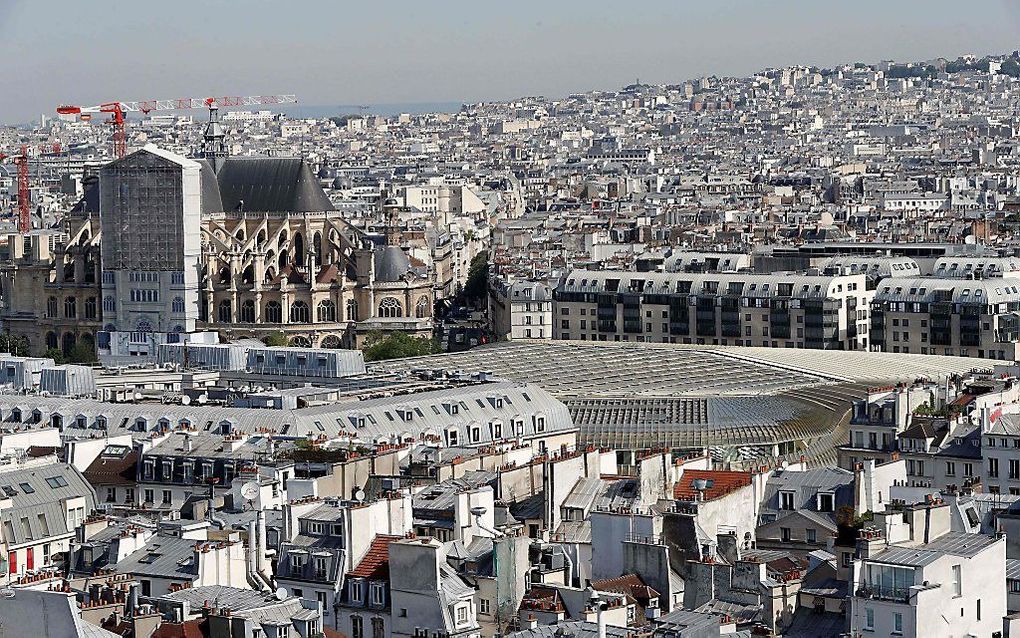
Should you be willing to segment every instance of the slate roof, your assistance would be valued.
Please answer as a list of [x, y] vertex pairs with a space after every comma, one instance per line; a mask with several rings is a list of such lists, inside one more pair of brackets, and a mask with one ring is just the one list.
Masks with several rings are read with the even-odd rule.
[[84, 508], [87, 514], [96, 508], [95, 492], [80, 473], [69, 465], [57, 463], [50, 465], [36, 466], [0, 473], [0, 490], [11, 498], [13, 505], [0, 511], [0, 524], [3, 528], [5, 539], [9, 544], [18, 545], [30, 540], [37, 540], [72, 533], [73, 529], [68, 529], [65, 509], [62, 500], [83, 496], [86, 500]]
[[192, 539], [185, 539], [169, 536], [159, 535], [150, 539], [146, 545], [118, 562], [115, 567], [116, 572], [135, 575], [191, 580], [197, 575], [198, 566], [194, 561], [194, 548], [197, 542]]
[[333, 211], [334, 207], [306, 162], [302, 158], [228, 157], [216, 175], [221, 201], [220, 210], [226, 211], [285, 212], [310, 212]]

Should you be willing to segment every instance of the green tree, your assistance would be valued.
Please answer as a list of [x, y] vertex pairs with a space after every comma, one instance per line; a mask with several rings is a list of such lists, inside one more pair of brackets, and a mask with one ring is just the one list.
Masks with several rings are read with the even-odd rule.
[[56, 364], [62, 364], [68, 362], [63, 352], [58, 348], [50, 348], [46, 350], [43, 356], [47, 358], [53, 359]]
[[479, 301], [484, 301], [487, 296], [487, 285], [489, 265], [488, 264], [488, 251], [482, 251], [475, 256], [470, 263], [467, 281], [464, 290], [464, 297], [469, 302], [475, 303]]
[[29, 344], [25, 337], [12, 335], [8, 332], [2, 332], [0, 335], [0, 351], [4, 352], [8, 352], [16, 356], [28, 356]]
[[366, 361], [378, 361], [434, 354], [440, 351], [438, 340], [427, 338], [416, 338], [402, 332], [398, 332], [387, 334], [377, 331], [372, 333], [367, 337], [363, 351]]
[[96, 361], [96, 352], [93, 345], [84, 341], [78, 341], [68, 354], [67, 359], [68, 362], [82, 364], [92, 363]]
[[288, 346], [288, 340], [283, 332], [278, 331], [269, 334], [262, 338], [263, 343], [267, 346], [273, 347], [276, 346]]

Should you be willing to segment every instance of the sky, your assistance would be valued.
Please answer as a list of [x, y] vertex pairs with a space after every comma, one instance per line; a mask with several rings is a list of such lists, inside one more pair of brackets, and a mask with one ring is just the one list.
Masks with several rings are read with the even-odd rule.
[[746, 75], [767, 67], [800, 64], [827, 66], [853, 61], [920, 60], [964, 54], [1008, 53], [1020, 47], [1020, 0], [620, 0], [523, 0], [371, 0], [141, 0], [0, 0], [0, 122], [24, 122], [52, 112], [58, 104], [92, 105], [108, 101], [292, 93], [305, 105], [405, 103], [498, 100], [530, 95], [556, 97], [579, 91], [618, 88], [634, 81], [670, 83], [704, 75]]

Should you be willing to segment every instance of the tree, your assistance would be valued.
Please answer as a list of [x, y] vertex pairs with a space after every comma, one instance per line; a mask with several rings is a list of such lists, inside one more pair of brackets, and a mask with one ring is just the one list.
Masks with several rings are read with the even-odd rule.
[[71, 350], [67, 357], [67, 362], [81, 364], [92, 363], [96, 361], [96, 355], [95, 348], [89, 343], [82, 341], [78, 341]]
[[262, 338], [263, 343], [267, 346], [273, 347], [278, 346], [284, 346], [288, 345], [288, 340], [283, 332], [278, 331], [269, 334]]
[[50, 348], [46, 350], [43, 356], [47, 358], [53, 359], [56, 364], [61, 364], [66, 363], [66, 359], [64, 353], [58, 348]]
[[8, 352], [16, 356], [28, 356], [29, 344], [26, 338], [22, 336], [17, 336], [13, 335], [8, 332], [2, 332], [0, 335], [0, 351], [4, 352]]
[[440, 349], [438, 340], [427, 338], [416, 338], [402, 332], [387, 334], [377, 331], [372, 333], [367, 337], [363, 351], [366, 361], [378, 361], [428, 355], [438, 353]]
[[485, 299], [487, 295], [488, 265], [488, 251], [482, 251], [475, 256], [470, 263], [467, 281], [464, 290], [465, 299], [470, 302], [474, 302]]

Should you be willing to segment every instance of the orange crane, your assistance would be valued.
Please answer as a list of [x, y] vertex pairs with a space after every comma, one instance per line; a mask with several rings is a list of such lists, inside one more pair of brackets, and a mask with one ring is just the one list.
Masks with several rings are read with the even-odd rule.
[[147, 114], [153, 111], [167, 111], [200, 108], [209, 108], [297, 103], [295, 95], [264, 95], [239, 97], [233, 96], [202, 98], [182, 98], [165, 100], [123, 101], [115, 101], [88, 107], [65, 105], [58, 106], [56, 111], [59, 115], [67, 117], [77, 116], [83, 120], [89, 121], [94, 113], [111, 113], [110, 123], [114, 129], [113, 137], [114, 153], [118, 159], [124, 157], [126, 150], [125, 113], [134, 112]]

